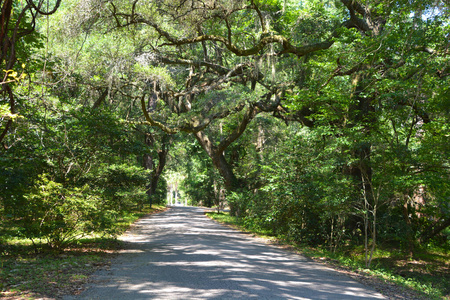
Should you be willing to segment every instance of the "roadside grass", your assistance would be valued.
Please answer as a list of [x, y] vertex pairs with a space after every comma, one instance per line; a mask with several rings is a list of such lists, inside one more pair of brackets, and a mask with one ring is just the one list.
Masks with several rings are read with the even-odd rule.
[[429, 249], [416, 249], [413, 259], [399, 250], [380, 247], [374, 254], [372, 265], [370, 269], [365, 268], [364, 259], [364, 251], [363, 247], [355, 247], [333, 252], [323, 248], [314, 248], [309, 246], [296, 244], [287, 241], [282, 237], [278, 237], [271, 235], [267, 231], [263, 231], [246, 224], [241, 220], [226, 213], [221, 213], [209, 212], [207, 216], [219, 222], [233, 227], [242, 231], [254, 233], [256, 235], [270, 240], [280, 245], [289, 247], [314, 260], [329, 264], [336, 268], [348, 270], [360, 274], [373, 277], [378, 278], [380, 282], [390, 282], [398, 286], [406, 291], [410, 289], [417, 297], [425, 299], [443, 299], [450, 300], [450, 251], [436, 247]]
[[[15, 237], [9, 231], [6, 236], [0, 227], [0, 255], [0, 297], [6, 300], [19, 299], [60, 298], [64, 295], [71, 294], [77, 294], [81, 292], [84, 284], [88, 281], [89, 275], [99, 268], [109, 266], [110, 260], [122, 246], [122, 242], [114, 238], [95, 236], [88, 237], [72, 242], [63, 250], [58, 251], [40, 247], [37, 254], [36, 249], [29, 240], [22, 239]], [[134, 221], [146, 215], [164, 210], [164, 206], [155, 206], [151, 209], [145, 206], [142, 211], [129, 214], [119, 221], [117, 232], [119, 235], [126, 231]]]

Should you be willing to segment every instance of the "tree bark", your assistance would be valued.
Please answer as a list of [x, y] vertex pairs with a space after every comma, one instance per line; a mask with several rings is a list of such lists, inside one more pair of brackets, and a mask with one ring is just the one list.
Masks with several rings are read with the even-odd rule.
[[[161, 139], [162, 148], [157, 150], [158, 154], [158, 163], [159, 164], [155, 165], [154, 161], [150, 154], [146, 153], [143, 157], [143, 167], [148, 170], [152, 170], [149, 183], [147, 187], [148, 202], [151, 208], [153, 204], [153, 198], [156, 192], [156, 191], [160, 177], [165, 167], [169, 150], [170, 136], [164, 133]], [[146, 145], [150, 148], [155, 147], [155, 141], [153, 135], [147, 134], [145, 141]]]
[[224, 150], [220, 151], [217, 147], [213, 145], [208, 136], [203, 132], [194, 133], [195, 137], [199, 143], [206, 152], [211, 159], [213, 164], [218, 170], [224, 180], [224, 183], [227, 190], [234, 190], [240, 187], [241, 184], [235, 175], [231, 165], [227, 161], [224, 155]]
[[104, 88], [103, 92], [101, 94], [94, 104], [92, 108], [93, 109], [97, 109], [104, 101], [108, 95], [108, 88]]
[[[3, 4], [1, 8], [0, 21], [0, 48], [1, 46], [0, 60], [2, 63], [5, 62], [5, 64], [10, 64], [11, 59], [15, 56], [13, 52], [9, 54], [9, 59], [8, 55], [11, 42], [8, 37], [8, 27], [10, 20], [12, 9], [12, 0], [6, 0]], [[8, 94], [10, 105], [10, 109], [11, 113], [14, 113], [14, 107], [15, 101], [10, 87], [6, 82], [2, 87], [2, 94]], [[12, 120], [8, 120], [5, 126], [0, 135], [0, 144], [6, 136], [12, 123]], [[5, 70], [9, 69], [7, 65], [1, 65]], [[5, 145], [3, 145], [5, 149], [9, 148]]]
[[425, 230], [420, 238], [420, 243], [427, 243], [429, 240], [437, 235], [445, 229], [450, 226], [450, 218], [449, 218], [443, 221], [441, 219], [435, 222], [431, 225]]
[[152, 175], [151, 182], [150, 195], [154, 195], [156, 192], [157, 186], [161, 175], [163, 171], [167, 161], [167, 158], [169, 150], [168, 144], [165, 142], [163, 142], [162, 149], [158, 150], [158, 164], [154, 171]]

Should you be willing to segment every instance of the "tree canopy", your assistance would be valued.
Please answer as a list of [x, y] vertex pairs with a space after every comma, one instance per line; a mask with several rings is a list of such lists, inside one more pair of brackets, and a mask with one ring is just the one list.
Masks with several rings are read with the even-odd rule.
[[1, 209], [6, 217], [2, 220], [32, 239], [45, 237], [56, 246], [82, 232], [109, 230], [116, 219], [135, 207], [163, 201], [166, 195], [164, 172], [168, 168], [184, 175], [183, 187], [192, 204], [228, 205], [232, 213], [257, 226], [285, 236], [295, 241], [337, 248], [345, 244], [364, 244], [369, 267], [371, 253], [379, 243], [400, 245], [412, 253], [417, 245], [448, 240], [450, 220], [449, 181], [450, 67], [449, 60], [450, 32], [449, 5], [443, 1], [391, 1], [191, 0], [85, 0], [13, 3], [2, 1], [2, 62], [5, 74], [2, 82], [1, 115]]

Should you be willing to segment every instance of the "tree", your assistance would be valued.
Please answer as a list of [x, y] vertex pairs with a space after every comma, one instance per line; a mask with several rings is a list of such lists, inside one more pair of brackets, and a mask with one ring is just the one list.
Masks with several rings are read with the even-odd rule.
[[[51, 9], [48, 4], [44, 5], [45, 0], [41, 0], [36, 4], [32, 1], [28, 0], [23, 3], [18, 3], [11, 0], [0, 1], [1, 8], [0, 17], [0, 44], [2, 45], [0, 56], [0, 66], [4, 73], [0, 82], [1, 86], [0, 94], [2, 98], [0, 104], [0, 115], [2, 127], [0, 135], [0, 143], [2, 143], [12, 125], [13, 121], [17, 116], [16, 109], [17, 104], [13, 89], [15, 83], [25, 79], [25, 69], [29, 52], [25, 51], [26, 47], [34, 46], [39, 43], [38, 35], [35, 30], [38, 16], [47, 16], [55, 13], [60, 5], [61, 0], [57, 0]], [[9, 146], [3, 144], [4, 149]]]
[[[113, 169], [120, 173], [125, 162], [152, 170], [146, 183], [148, 196], [151, 202], [173, 144], [174, 134], [185, 133], [190, 137], [179, 135], [193, 156], [179, 156], [188, 161], [180, 165], [192, 167], [186, 179], [186, 189], [198, 196], [216, 198], [214, 188], [223, 184], [227, 189], [232, 211], [251, 223], [301, 241], [326, 244], [333, 251], [345, 242], [364, 243], [368, 254], [380, 243], [393, 242], [404, 245], [412, 254], [417, 237], [426, 242], [436, 238], [448, 225], [448, 123], [449, 119], [448, 100], [449, 73], [448, 60], [449, 14], [448, 5], [439, 1], [381, 1], [375, 2], [342, 0], [338, 1], [199, 1], [195, 0], [159, 1], [74, 0], [66, 2], [54, 16], [54, 34], [49, 30], [49, 44], [53, 52], [46, 51], [44, 63], [48, 72], [37, 72], [35, 76], [41, 82], [41, 95], [47, 92], [58, 105], [48, 120], [47, 110], [36, 107], [37, 100], [23, 106], [26, 117], [36, 115], [30, 125], [39, 124], [38, 117], [42, 117], [39, 132], [53, 132], [64, 147], [47, 147], [43, 153], [53, 165], [41, 159], [43, 173], [52, 173], [51, 182], [78, 185], [95, 175], [108, 174]], [[97, 152], [91, 133], [94, 128], [101, 132], [105, 148]], [[20, 96], [29, 93], [25, 99], [40, 99], [37, 92], [24, 86]], [[29, 136], [28, 149], [39, 146], [39, 139]], [[107, 131], [101, 122], [94, 121], [96, 116], [104, 118], [112, 129]], [[202, 184], [211, 190], [193, 192]], [[5, 137], [10, 145], [20, 140]], [[68, 124], [80, 126], [67, 131]], [[201, 174], [194, 179], [193, 169]], [[218, 170], [201, 170], [213, 166]], [[90, 154], [98, 155], [93, 162]]]
[[[398, 107], [409, 108], [414, 120], [412, 129], [419, 122], [429, 123], [430, 117], [418, 100], [409, 100], [414, 88], [401, 95], [398, 88], [415, 80], [423, 82], [425, 74], [440, 80], [447, 80], [445, 63], [439, 63], [436, 74], [426, 71], [419, 62], [431, 54], [444, 60], [447, 52], [445, 41], [446, 32], [438, 19], [447, 17], [447, 7], [437, 3], [380, 2], [376, 6], [362, 2], [344, 0], [334, 3], [306, 2], [302, 4], [259, 1], [210, 2], [196, 1], [160, 2], [140, 7], [136, 1], [126, 3], [111, 1], [104, 5], [110, 11], [103, 16], [113, 22], [110, 26], [120, 29], [126, 28], [145, 33], [145, 40], [139, 42], [139, 55], [147, 57], [147, 64], [169, 66], [176, 85], [166, 87], [160, 94], [161, 108], [168, 111], [161, 116], [151, 112], [142, 104], [144, 114], [149, 125], [158, 127], [168, 133], [183, 131], [193, 134], [221, 174], [228, 189], [235, 190], [246, 185], [245, 180], [236, 177], [234, 169], [223, 153], [242, 136], [255, 116], [263, 112], [270, 112], [276, 117], [286, 120], [294, 120], [312, 128], [331, 126], [331, 134], [342, 135], [359, 140], [343, 146], [343, 151], [350, 151], [351, 155], [344, 170], [355, 182], [360, 192], [373, 208], [376, 196], [370, 193], [375, 169], [371, 161], [375, 153], [374, 142], [386, 111], [385, 99], [392, 98]], [[428, 25], [422, 26], [421, 14], [438, 6], [441, 10]], [[225, 118], [233, 121], [227, 133], [218, 134], [213, 125]], [[413, 184], [407, 194], [412, 194], [418, 184]], [[407, 31], [413, 32], [413, 38], [407, 38]], [[426, 92], [417, 90], [418, 94], [428, 97]], [[311, 34], [311, 28], [315, 28], [317, 33]], [[428, 34], [434, 37], [420, 39]], [[170, 20], [169, 24], [160, 20]]]
[[[158, 121], [142, 107], [148, 124], [159, 127], [169, 133], [181, 131], [192, 133], [208, 154], [223, 177], [227, 187], [231, 189], [242, 186], [223, 154], [227, 147], [242, 135], [250, 121], [259, 113], [265, 111], [278, 112], [281, 87], [272, 87], [270, 81], [264, 82], [264, 75], [260, 72], [256, 55], [268, 56], [266, 46], [275, 43], [279, 44], [283, 47], [278, 54], [291, 53], [300, 56], [329, 47], [332, 42], [318, 43], [303, 47], [294, 47], [284, 36], [274, 34], [268, 26], [257, 4], [252, 1], [247, 5], [242, 2], [233, 3], [231, 8], [222, 3], [180, 2], [178, 8], [169, 3], [161, 2], [144, 8], [136, 5], [137, 1], [127, 4], [121, 4], [111, 1], [108, 5], [116, 28], [128, 27], [138, 31], [151, 27], [165, 42], [157, 46], [150, 42], [139, 44], [142, 55], [146, 54], [153, 59], [153, 63], [161, 63], [178, 67], [182, 76], [178, 76], [183, 87], [180, 92], [169, 88], [160, 99], [165, 102], [165, 108], [180, 116], [174, 125], [166, 122], [169, 120]], [[215, 120], [231, 116], [236, 114], [241, 119], [232, 131], [217, 144], [203, 130]], [[237, 38], [246, 28], [242, 26], [236, 26], [239, 22], [254, 29], [253, 37], [245, 41]], [[173, 26], [167, 30], [158, 25], [157, 19], [162, 17], [171, 18]], [[236, 56], [248, 57], [246, 63], [237, 63]], [[172, 55], [170, 51], [175, 47], [182, 51], [182, 55]], [[273, 16], [278, 5], [267, 5]], [[251, 48], [245, 49], [252, 39], [258, 40]], [[224, 96], [225, 92], [234, 94], [237, 99], [232, 100], [230, 96]], [[180, 67], [189, 66], [189, 73], [182, 72]], [[260, 88], [255, 92], [257, 82], [261, 83]], [[200, 52], [203, 60], [197, 59]], [[239, 45], [232, 42], [235, 37]], [[179, 37], [187, 33], [187, 38]], [[217, 90], [214, 95], [208, 92]], [[256, 15], [257, 22], [252, 21]], [[251, 86], [247, 88], [247, 81]]]
[[[159, 147], [156, 146], [156, 140], [154, 134], [147, 132], [145, 135], [145, 143], [149, 148], [149, 150], [156, 149], [157, 155], [157, 165], [154, 161], [154, 159], [150, 153], [145, 153], [143, 156], [143, 167], [147, 170], [151, 171], [150, 181], [147, 185], [147, 190], [148, 200], [151, 208], [153, 202], [153, 198], [157, 198], [157, 193], [158, 183], [165, 167], [167, 161], [167, 157], [169, 152], [169, 147], [171, 143], [171, 138], [168, 134], [164, 133], [162, 135], [159, 142], [161, 146]], [[161, 199], [155, 199], [159, 202], [161, 202]]]

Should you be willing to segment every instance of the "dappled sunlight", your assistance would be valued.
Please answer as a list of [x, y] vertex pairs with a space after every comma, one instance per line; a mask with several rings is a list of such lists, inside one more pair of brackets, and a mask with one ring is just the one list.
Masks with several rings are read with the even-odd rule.
[[110, 270], [97, 275], [95, 285], [81, 297], [92, 299], [127, 299], [155, 298], [160, 299], [192, 299], [199, 298], [216, 299], [239, 298], [282, 299], [382, 299], [382, 296], [347, 277], [303, 257], [257, 241], [249, 235], [241, 233], [211, 221], [203, 215], [203, 211], [199, 208], [175, 207], [165, 212], [139, 221], [122, 239], [127, 245]]

